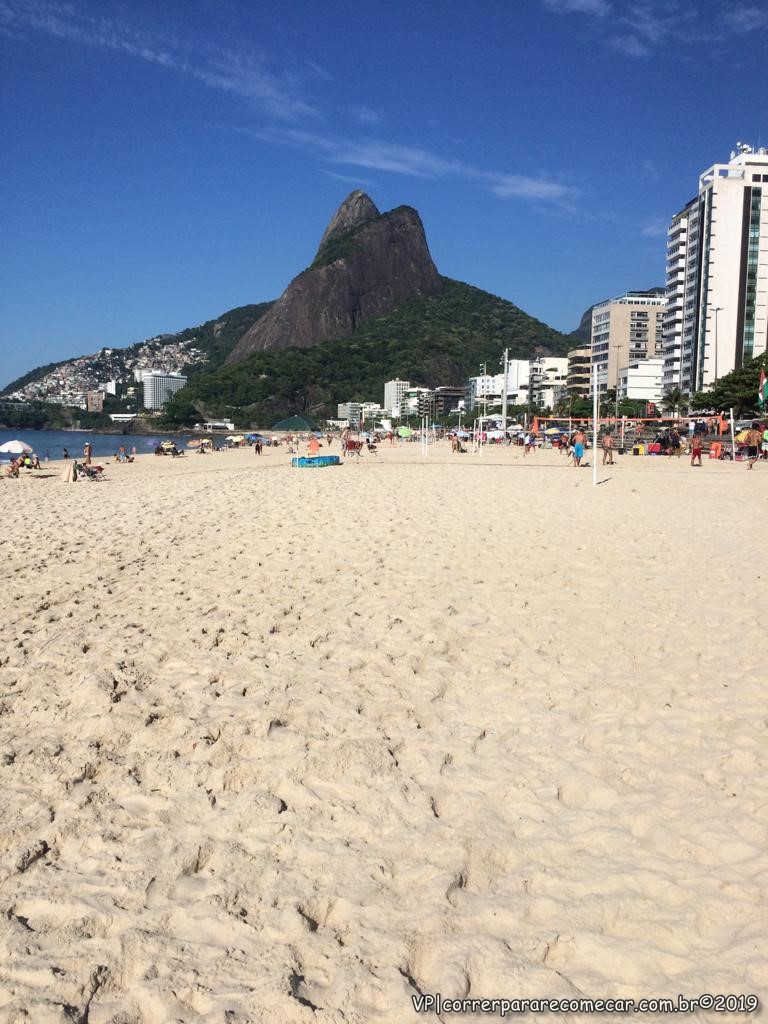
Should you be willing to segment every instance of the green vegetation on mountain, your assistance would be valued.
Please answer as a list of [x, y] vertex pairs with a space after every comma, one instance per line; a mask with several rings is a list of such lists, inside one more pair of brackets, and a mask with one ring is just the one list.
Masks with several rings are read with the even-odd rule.
[[[177, 343], [188, 341], [207, 356], [208, 362], [205, 366], [206, 372], [221, 366], [240, 338], [274, 303], [270, 301], [237, 307], [226, 312], [220, 316], [195, 327], [185, 329], [175, 334], [161, 336], [158, 342], [158, 346], [172, 342]], [[130, 357], [144, 342], [127, 348], [124, 353]]]
[[509, 348], [510, 358], [528, 358], [534, 354], [565, 355], [570, 343], [565, 336], [526, 314], [512, 303], [464, 283], [444, 279], [444, 289], [437, 295], [408, 299], [389, 315], [364, 322], [352, 338], [324, 342], [310, 348], [292, 348], [256, 353], [241, 362], [197, 375], [165, 405], [164, 418], [169, 426], [190, 424], [205, 416], [231, 416], [239, 426], [266, 425], [291, 414], [308, 414], [316, 418], [335, 416], [338, 401], [382, 401], [384, 382], [397, 376], [419, 386], [462, 385], [468, 377], [481, 372], [481, 364], [487, 362], [488, 373], [500, 372], [499, 361], [504, 348]]
[[42, 402], [32, 402], [22, 405], [14, 403], [7, 404], [0, 400], [0, 429], [29, 430], [46, 430], [69, 429], [77, 426], [83, 429], [91, 429], [107, 431], [116, 429], [106, 413], [89, 413], [83, 410]]
[[51, 373], [60, 366], [65, 365], [67, 360], [48, 364], [35, 368], [24, 375], [12, 381], [4, 388], [0, 392], [0, 397], [11, 394], [27, 385], [40, 379]]

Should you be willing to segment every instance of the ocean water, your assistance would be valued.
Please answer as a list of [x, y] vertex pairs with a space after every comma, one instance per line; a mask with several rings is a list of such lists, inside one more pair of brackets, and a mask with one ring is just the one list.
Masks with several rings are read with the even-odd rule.
[[[165, 434], [143, 435], [108, 435], [88, 431], [38, 430], [0, 430], [0, 446], [7, 441], [17, 439], [31, 446], [43, 463], [47, 451], [50, 460], [61, 460], [64, 456], [64, 448], [68, 449], [70, 458], [81, 458], [83, 454], [83, 447], [87, 440], [93, 445], [93, 457], [105, 458], [114, 456], [119, 446], [124, 444], [129, 454], [135, 445], [137, 454], [152, 453], [157, 442], [166, 439]], [[180, 450], [196, 435], [190, 433], [172, 438]], [[0, 452], [0, 461], [8, 462], [13, 456]]]

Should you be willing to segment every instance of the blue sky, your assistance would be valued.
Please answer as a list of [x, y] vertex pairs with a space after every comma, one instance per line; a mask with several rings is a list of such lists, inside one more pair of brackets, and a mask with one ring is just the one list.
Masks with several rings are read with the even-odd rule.
[[168, 0], [164, 3], [0, 0], [1, 263], [0, 316], [1, 384], [40, 364], [193, 326], [234, 306], [274, 298], [309, 261], [335, 208], [353, 188], [364, 188], [382, 211], [406, 203], [419, 210], [439, 271], [502, 296], [561, 330], [573, 330], [587, 305], [613, 294], [664, 283], [664, 234], [669, 217], [695, 194], [700, 171], [727, 158], [736, 141], [768, 145], [765, 98], [768, 93], [768, 5], [755, 2], [628, 2], [624, 0], [451, 0], [326, 1]]

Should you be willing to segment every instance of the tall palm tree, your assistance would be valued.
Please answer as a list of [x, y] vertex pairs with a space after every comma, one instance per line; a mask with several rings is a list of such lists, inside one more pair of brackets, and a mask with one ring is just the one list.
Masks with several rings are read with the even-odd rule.
[[688, 396], [678, 386], [674, 386], [666, 391], [662, 398], [662, 406], [666, 411], [674, 412], [677, 416], [679, 407], [686, 401]]

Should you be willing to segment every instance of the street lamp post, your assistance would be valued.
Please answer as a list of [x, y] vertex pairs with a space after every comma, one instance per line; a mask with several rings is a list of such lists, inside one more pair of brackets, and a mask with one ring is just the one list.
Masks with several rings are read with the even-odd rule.
[[503, 440], [506, 441], [507, 417], [507, 404], [508, 398], [507, 394], [508, 370], [508, 349], [505, 349], [503, 359], [503, 372], [502, 395], [502, 424]]

